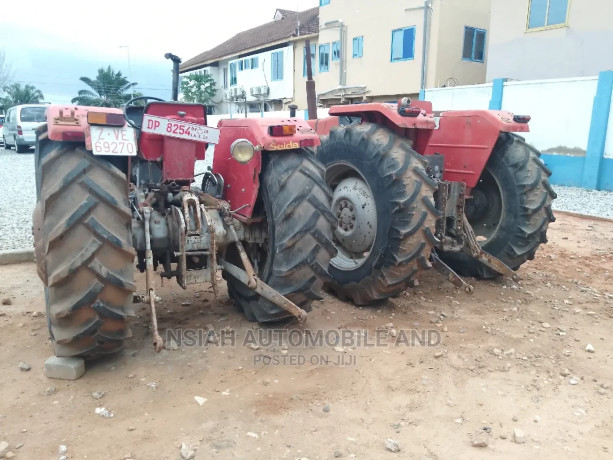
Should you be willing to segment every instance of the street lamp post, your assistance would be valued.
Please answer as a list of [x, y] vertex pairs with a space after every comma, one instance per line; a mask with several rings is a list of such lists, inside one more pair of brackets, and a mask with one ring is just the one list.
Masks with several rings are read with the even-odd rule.
[[[129, 45], [120, 45], [119, 48], [126, 48], [127, 52], [128, 64], [128, 79], [130, 83], [131, 84], [132, 84], [131, 75], [131, 69], [130, 50]], [[131, 88], [132, 98], [134, 98], [134, 88], [132, 85]]]

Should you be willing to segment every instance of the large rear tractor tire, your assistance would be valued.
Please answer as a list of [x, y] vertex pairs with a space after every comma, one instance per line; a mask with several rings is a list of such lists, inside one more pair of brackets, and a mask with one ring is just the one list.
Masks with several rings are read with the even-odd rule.
[[315, 154], [326, 168], [326, 181], [333, 190], [332, 210], [335, 216], [335, 243], [339, 254], [331, 260], [329, 270], [332, 280], [330, 287], [343, 300], [349, 299], [358, 305], [374, 304], [397, 295], [413, 284], [421, 271], [431, 268], [429, 257], [436, 240], [434, 236], [435, 221], [439, 214], [434, 205], [433, 195], [437, 185], [425, 173], [425, 160], [413, 150], [408, 142], [388, 129], [372, 123], [362, 123], [332, 129], [328, 136], [323, 136]]
[[[548, 181], [551, 171], [539, 160], [540, 152], [527, 144], [523, 138], [515, 134], [501, 133], [478, 184], [472, 191], [472, 198], [466, 202], [466, 215], [483, 249], [515, 270], [528, 260], [533, 259], [536, 251], [541, 244], [547, 242], [546, 234], [549, 223], [555, 221], [551, 206], [556, 196]], [[476, 260], [463, 253], [442, 253], [441, 258], [460, 275], [486, 279], [495, 277], [500, 275]]]
[[[330, 191], [324, 180], [324, 169], [311, 154], [303, 150], [269, 154], [261, 176], [261, 193], [255, 210], [265, 215], [268, 229], [268, 238], [264, 245], [246, 244], [245, 248], [259, 278], [306, 311], [310, 311], [312, 301], [321, 299], [321, 287], [328, 278], [327, 271], [329, 262], [336, 252], [332, 241], [332, 224], [335, 220], [330, 210]], [[224, 273], [230, 296], [244, 312], [249, 321], [270, 322], [290, 317], [289, 313], [265, 299], [228, 274]], [[240, 266], [238, 255], [233, 244], [225, 255], [227, 260]]]
[[133, 282], [135, 252], [131, 245], [131, 215], [128, 203], [126, 174], [102, 158], [93, 156], [82, 144], [48, 141], [46, 128], [38, 132], [35, 161], [36, 165], [37, 203], [33, 218], [33, 229], [38, 272], [45, 286], [45, 296], [48, 325], [56, 356], [77, 356], [92, 358], [115, 352], [122, 348], [123, 340], [131, 335], [126, 318], [132, 315], [132, 294], [135, 289]]

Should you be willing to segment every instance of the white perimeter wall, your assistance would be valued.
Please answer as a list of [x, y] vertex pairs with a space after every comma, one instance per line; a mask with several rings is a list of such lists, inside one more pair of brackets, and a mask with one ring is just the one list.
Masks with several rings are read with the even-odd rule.
[[502, 109], [518, 114], [527, 114], [531, 116], [530, 127], [531, 132], [526, 134], [526, 139], [533, 145], [544, 153], [584, 155], [587, 148], [592, 112], [592, 108], [597, 86], [597, 77], [552, 80], [506, 82], [504, 86]]
[[425, 100], [432, 102], [434, 111], [460, 110], [477, 109], [487, 109], [491, 98], [492, 88], [492, 83], [476, 85], [428, 89], [425, 92]]

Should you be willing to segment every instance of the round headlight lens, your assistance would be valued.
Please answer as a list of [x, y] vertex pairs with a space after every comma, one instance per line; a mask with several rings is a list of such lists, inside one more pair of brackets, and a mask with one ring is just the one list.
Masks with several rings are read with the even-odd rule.
[[231, 148], [231, 154], [235, 160], [241, 163], [247, 163], [253, 158], [255, 150], [253, 145], [249, 141], [245, 139], [237, 139], [232, 143]]

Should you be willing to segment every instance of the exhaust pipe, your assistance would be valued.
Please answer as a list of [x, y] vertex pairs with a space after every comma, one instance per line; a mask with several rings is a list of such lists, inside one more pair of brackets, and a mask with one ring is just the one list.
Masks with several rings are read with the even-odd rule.
[[173, 63], [172, 78], [172, 101], [178, 101], [179, 81], [179, 66], [182, 61], [179, 57], [171, 53], [167, 53], [163, 56], [167, 59], [171, 59]]

